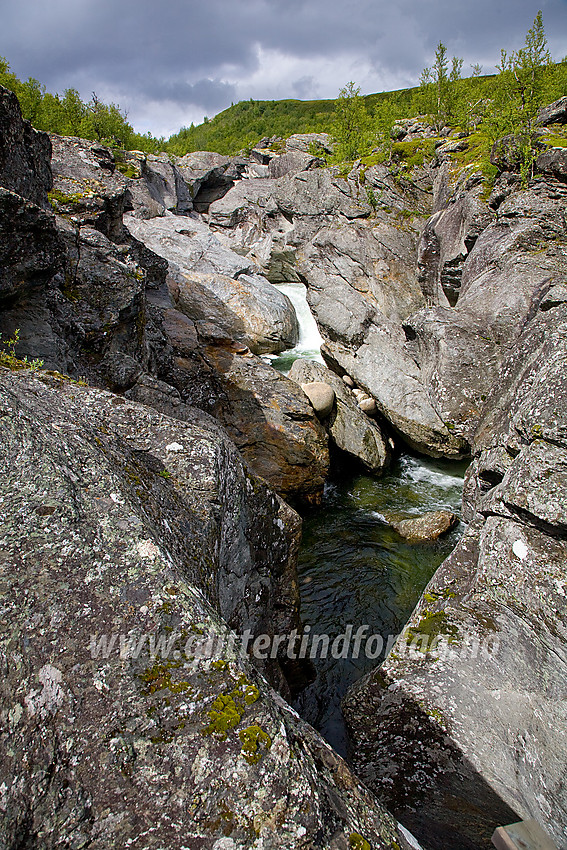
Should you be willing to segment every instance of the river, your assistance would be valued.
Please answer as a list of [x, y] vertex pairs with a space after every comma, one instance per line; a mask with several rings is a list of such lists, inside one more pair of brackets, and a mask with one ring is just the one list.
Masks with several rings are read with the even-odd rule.
[[[435, 570], [454, 548], [463, 530], [462, 523], [448, 535], [433, 542], [412, 545], [404, 541], [386, 522], [385, 515], [391, 513], [410, 516], [433, 510], [448, 509], [460, 516], [463, 479], [468, 462], [450, 462], [403, 454], [396, 459], [387, 473], [379, 478], [358, 473], [338, 474], [326, 484], [322, 505], [304, 514], [303, 535], [298, 567], [300, 583], [302, 620], [312, 634], [329, 635], [329, 645], [342, 634], [348, 636], [335, 645], [340, 655], [349, 636], [362, 627], [359, 653], [356, 659], [351, 638], [347, 658], [321, 657], [325, 651], [319, 651], [314, 659], [317, 678], [297, 699], [295, 706], [299, 713], [318, 730], [339, 753], [346, 755], [346, 735], [340, 702], [349, 686], [383, 659], [388, 644], [403, 628], [422, 592]], [[294, 349], [269, 358], [273, 365], [286, 375], [294, 360], [302, 356], [322, 362], [320, 351], [321, 337], [308, 307], [303, 284], [278, 285], [292, 300], [300, 322], [300, 341]]]

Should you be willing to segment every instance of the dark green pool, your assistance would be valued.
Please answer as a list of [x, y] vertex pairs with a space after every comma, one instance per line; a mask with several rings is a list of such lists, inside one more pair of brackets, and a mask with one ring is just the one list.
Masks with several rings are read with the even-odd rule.
[[[304, 517], [303, 538], [299, 562], [302, 617], [313, 633], [329, 635], [331, 641], [351, 625], [355, 634], [359, 626], [368, 625], [368, 635], [380, 635], [386, 645], [389, 636], [398, 634], [405, 624], [422, 591], [437, 567], [451, 551], [462, 533], [462, 524], [447, 536], [435, 542], [413, 545], [404, 542], [384, 520], [384, 514], [397, 512], [407, 516], [448, 507], [460, 516], [463, 478], [467, 463], [454, 463], [402, 456], [383, 478], [360, 475], [327, 485], [322, 505]], [[348, 658], [314, 658], [318, 679], [301, 694], [295, 705], [300, 714], [320, 731], [333, 747], [344, 755], [346, 742], [340, 702], [348, 687], [363, 674], [377, 665], [383, 657], [366, 658], [365, 650], [375, 655], [381, 641], [377, 638], [370, 645], [362, 644], [358, 659]]]

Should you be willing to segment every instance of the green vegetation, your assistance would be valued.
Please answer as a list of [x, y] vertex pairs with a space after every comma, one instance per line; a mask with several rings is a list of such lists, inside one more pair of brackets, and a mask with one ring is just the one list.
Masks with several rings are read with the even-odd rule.
[[[449, 621], [447, 614], [444, 610], [439, 610], [434, 612], [428, 609], [424, 609], [421, 613], [420, 619], [416, 625], [406, 627], [405, 634], [407, 644], [411, 645], [415, 640], [417, 648], [421, 651], [426, 653], [436, 638], [443, 636], [449, 644], [456, 642], [459, 634], [457, 627]], [[424, 646], [421, 642], [420, 638], [426, 638]]]
[[182, 665], [182, 661], [165, 661], [163, 662], [157, 662], [151, 667], [145, 670], [140, 676], [143, 684], [142, 693], [147, 696], [151, 695], [161, 690], [166, 689], [175, 694], [183, 693], [191, 691], [191, 685], [185, 681], [174, 681], [172, 678], [172, 671]]
[[451, 71], [448, 70], [447, 48], [441, 41], [436, 49], [435, 60], [431, 68], [427, 67], [422, 71], [420, 82], [422, 102], [426, 107], [423, 111], [433, 116], [436, 128], [440, 130], [455, 119], [458, 97], [458, 92], [456, 84], [461, 78], [462, 59], [453, 56], [451, 63]]
[[333, 160], [337, 162], [353, 161], [367, 151], [372, 142], [371, 122], [364, 99], [360, 94], [360, 90], [351, 80], [339, 93], [335, 108], [335, 119], [333, 127], [333, 135], [336, 142]]
[[163, 139], [155, 139], [149, 133], [144, 135], [135, 132], [127, 120], [127, 115], [115, 104], [104, 104], [95, 93], [87, 104], [83, 102], [78, 92], [72, 88], [66, 89], [62, 96], [49, 93], [39, 81], [31, 77], [25, 81], [20, 81], [12, 71], [6, 59], [0, 57], [0, 84], [12, 91], [17, 95], [24, 116], [38, 129], [57, 133], [61, 135], [72, 136], [95, 140], [108, 145], [129, 149], [137, 149], [147, 152], [158, 152], [163, 146]]
[[26, 355], [21, 359], [17, 358], [15, 350], [19, 340], [20, 329], [16, 329], [12, 337], [5, 340], [0, 340], [0, 366], [6, 367], [13, 371], [28, 369], [34, 371], [39, 369], [44, 365], [44, 360], [36, 359], [29, 361]]
[[213, 150], [223, 154], [233, 154], [253, 146], [263, 137], [286, 137], [294, 133], [321, 132], [330, 132], [335, 104], [334, 100], [308, 101], [291, 100], [273, 101], [249, 101], [237, 103], [203, 124], [182, 129], [170, 138], [165, 147], [168, 152], [180, 156], [189, 151], [200, 150]]
[[351, 833], [349, 837], [349, 847], [355, 850], [371, 850], [371, 846], [367, 840], [364, 837], [357, 833]]
[[239, 732], [239, 737], [242, 743], [241, 753], [244, 759], [250, 764], [257, 764], [268, 749], [273, 745], [270, 737], [259, 725], [255, 724], [245, 728]]
[[247, 707], [253, 704], [259, 697], [259, 689], [242, 674], [237, 681], [236, 685], [230, 693], [220, 695], [213, 703], [211, 708], [207, 712], [209, 722], [201, 731], [203, 735], [215, 735], [222, 739], [226, 739], [228, 732], [236, 727], [241, 721]]
[[427, 161], [433, 159], [435, 155], [435, 140], [419, 138], [409, 141], [396, 142], [392, 144], [392, 158], [394, 162], [399, 162], [410, 169], [421, 166]]
[[[495, 142], [505, 136], [513, 137], [505, 147], [514, 158], [524, 184], [532, 177], [540, 142], [565, 144], [562, 132], [555, 130], [548, 140], [537, 127], [537, 115], [540, 107], [561, 97], [567, 88], [567, 57], [554, 65], [548, 52], [541, 10], [526, 35], [524, 47], [510, 54], [503, 50], [496, 75], [483, 76], [480, 65], [474, 65], [468, 78], [461, 78], [462, 58], [448, 56], [446, 46], [440, 42], [437, 47], [433, 64], [423, 70], [419, 88], [385, 95], [377, 102], [371, 120], [368, 97], [363, 99], [352, 81], [340, 93], [335, 112], [334, 135], [336, 142], [335, 161], [361, 157], [364, 165], [371, 165], [370, 161], [392, 161], [399, 166], [398, 177], [435, 156], [435, 140], [393, 141], [395, 122], [419, 114], [440, 133], [446, 127], [468, 137], [461, 151], [452, 152], [457, 168], [470, 167], [481, 172], [485, 182], [485, 194], [489, 192], [498, 169], [490, 161], [490, 152]], [[375, 198], [368, 196], [369, 203], [375, 209]]]

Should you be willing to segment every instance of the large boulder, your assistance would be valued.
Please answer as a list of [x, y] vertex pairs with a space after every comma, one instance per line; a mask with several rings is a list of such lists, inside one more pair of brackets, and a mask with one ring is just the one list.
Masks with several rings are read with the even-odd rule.
[[[470, 450], [467, 441], [456, 432], [453, 424], [444, 420], [435, 407], [418, 366], [407, 343], [403, 328], [393, 322], [389, 322], [371, 312], [368, 324], [369, 329], [359, 346], [347, 346], [340, 342], [327, 341], [321, 348], [321, 354], [334, 371], [347, 373], [375, 400], [378, 410], [407, 445], [424, 454], [435, 457], [446, 457], [458, 459], [468, 455]], [[351, 307], [360, 307], [351, 299]], [[365, 309], [366, 305], [361, 305], [360, 310]]]
[[[370, 314], [378, 314], [401, 322], [424, 305], [424, 298], [415, 275], [416, 232], [410, 228], [403, 230], [385, 222], [372, 220], [366, 222], [337, 222], [321, 228], [314, 238], [298, 251], [298, 269], [308, 282], [308, 299], [324, 336], [330, 339], [340, 339], [351, 345], [364, 338], [364, 323]], [[359, 314], [356, 308], [359, 303], [363, 312]]]
[[[565, 596], [567, 592], [567, 561], [565, 488], [567, 484], [567, 306], [561, 302], [534, 313], [508, 355], [493, 384], [474, 441], [475, 460], [467, 482], [465, 498], [469, 528], [450, 558], [441, 566], [426, 589], [408, 625], [382, 667], [357, 683], [343, 706], [353, 739], [353, 765], [380, 798], [431, 848], [476, 848], [486, 845], [495, 826], [534, 817], [562, 847], [567, 828], [565, 797], [567, 754], [565, 738], [567, 678]], [[418, 786], [422, 797], [417, 805], [414, 793]]]
[[48, 208], [48, 193], [52, 187], [52, 178], [50, 166], [51, 145], [47, 134], [35, 130], [28, 121], [23, 119], [16, 95], [0, 85], [0, 185], [41, 207]]
[[149, 248], [168, 261], [172, 292], [179, 309], [192, 319], [213, 326], [209, 334], [204, 330], [203, 337], [229, 338], [249, 346], [257, 353], [280, 351], [293, 347], [298, 339], [298, 326], [294, 308], [288, 298], [262, 277], [256, 274], [253, 264], [223, 246], [206, 225], [197, 220], [178, 216], [169, 216], [147, 221], [127, 217], [126, 222], [130, 231]]
[[179, 170], [192, 198], [194, 208], [197, 212], [206, 213], [211, 203], [224, 195], [242, 175], [246, 167], [246, 162], [238, 158], [232, 159], [214, 152], [197, 151], [189, 153], [183, 157], [176, 160], [176, 166]]
[[235, 648], [235, 636], [221, 620], [220, 610], [240, 628], [249, 622], [254, 634], [265, 634], [271, 597], [280, 604], [279, 580], [289, 589], [289, 558], [298, 519], [263, 485], [249, 477], [230, 443], [214, 428], [167, 419], [139, 405], [63, 381], [0, 375], [3, 541], [0, 559], [2, 759], [0, 765], [0, 843], [7, 848], [28, 845], [161, 847], [276, 848], [372, 846], [384, 850], [415, 846], [318, 735], [294, 713]]
[[324, 161], [310, 153], [306, 153], [296, 150], [292, 150], [271, 159], [268, 168], [268, 176], [272, 178], [279, 178], [289, 174], [294, 174], [312, 169], [324, 165]]
[[304, 359], [299, 359], [294, 362], [288, 375], [289, 379], [301, 385], [307, 382], [321, 382], [333, 391], [335, 398], [335, 404], [330, 416], [323, 423], [331, 440], [337, 448], [360, 461], [365, 468], [374, 473], [380, 473], [389, 463], [391, 451], [390, 441], [383, 433], [378, 423], [368, 417], [359, 407], [356, 398], [342, 379], [321, 364]]
[[149, 220], [140, 220], [130, 216], [125, 216], [125, 223], [132, 234], [154, 252], [168, 260], [169, 264], [186, 270], [202, 273], [218, 273], [236, 278], [241, 274], [253, 271], [253, 263], [224, 247], [204, 223], [197, 218], [170, 215], [162, 218], [156, 218]]
[[[317, 169], [284, 175], [278, 182], [276, 192], [276, 201], [281, 212], [287, 216], [312, 219], [311, 225], [321, 225], [326, 221], [328, 216], [339, 214], [350, 220], [369, 216], [370, 206], [364, 194], [359, 191], [358, 185], [336, 174], [331, 169]], [[308, 225], [310, 221], [306, 221], [303, 226]]]
[[285, 148], [287, 152], [296, 151], [300, 151], [306, 153], [310, 153], [315, 150], [327, 153], [332, 153], [333, 147], [333, 141], [331, 136], [326, 133], [307, 133], [303, 134], [293, 134], [285, 140]]
[[264, 219], [277, 213], [278, 209], [275, 199], [275, 182], [272, 180], [252, 178], [240, 181], [221, 198], [211, 204], [208, 213], [208, 223], [215, 228], [228, 228], [232, 229], [250, 219], [254, 211], [257, 218], [261, 216]]
[[538, 112], [537, 123], [542, 126], [547, 126], [553, 124], [563, 124], [567, 123], [567, 96], [564, 96], [553, 103], [545, 107], [542, 107]]
[[223, 244], [240, 254], [247, 257], [261, 269], [262, 273], [272, 282], [287, 282], [300, 280], [295, 267], [296, 259], [294, 245], [288, 244], [288, 238], [293, 229], [293, 224], [281, 213], [276, 202], [276, 189], [278, 181], [271, 179], [251, 179], [238, 182], [223, 198], [212, 203], [209, 208], [208, 223]]
[[535, 163], [537, 170], [551, 176], [563, 181], [567, 181], [567, 149], [563, 147], [552, 147], [539, 154]]
[[260, 275], [240, 275], [236, 280], [225, 275], [192, 273], [170, 274], [170, 288], [174, 301], [182, 313], [194, 320], [202, 339], [210, 341], [215, 339], [224, 340], [230, 339], [249, 347], [255, 353], [276, 352], [292, 348], [298, 342], [299, 332], [296, 314], [289, 299]]
[[282, 496], [310, 503], [319, 503], [329, 466], [328, 441], [327, 436], [312, 407], [299, 386], [250, 353], [238, 354], [228, 347], [210, 346], [206, 350], [207, 358], [219, 376], [225, 396], [220, 398], [213, 413], [224, 426], [253, 471], [266, 480]]
[[458, 519], [456, 515], [449, 511], [442, 511], [436, 511], [428, 512], [417, 517], [409, 517], [402, 519], [394, 519], [387, 516], [386, 518], [395, 530], [404, 538], [412, 542], [416, 542], [436, 540], [437, 538], [453, 529], [458, 523]]

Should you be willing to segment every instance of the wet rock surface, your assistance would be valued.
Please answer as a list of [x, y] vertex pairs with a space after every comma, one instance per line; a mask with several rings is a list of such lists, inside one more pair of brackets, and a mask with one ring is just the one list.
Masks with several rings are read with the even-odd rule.
[[335, 403], [335, 395], [334, 391], [328, 384], [318, 381], [311, 381], [306, 383], [302, 383], [301, 387], [312, 405], [320, 420], [325, 419], [331, 412]]
[[313, 408], [300, 387], [251, 354], [241, 354], [220, 346], [208, 346], [206, 353], [219, 377], [225, 396], [214, 409], [214, 414], [225, 427], [253, 471], [269, 482], [272, 487], [286, 498], [296, 498], [315, 504], [319, 502], [329, 467], [328, 438]]

